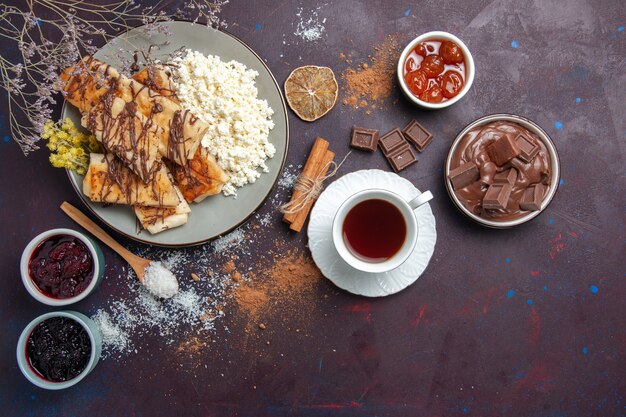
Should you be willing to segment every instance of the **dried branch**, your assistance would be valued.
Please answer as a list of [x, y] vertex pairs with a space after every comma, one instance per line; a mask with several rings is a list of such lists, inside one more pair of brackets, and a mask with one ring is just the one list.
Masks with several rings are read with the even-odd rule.
[[[0, 39], [7, 53], [0, 57], [0, 86], [6, 93], [8, 104], [11, 135], [21, 148], [25, 155], [38, 148], [37, 144], [46, 121], [51, 119], [55, 107], [58, 82], [61, 70], [76, 63], [82, 56], [95, 53], [100, 46], [133, 27], [142, 25], [147, 33], [165, 33], [162, 23], [172, 19], [164, 11], [164, 0], [160, 0], [149, 6], [143, 6], [132, 0], [106, 0], [97, 2], [80, 0], [25, 0], [21, 7], [0, 4]], [[224, 25], [217, 15], [229, 0], [189, 0], [182, 9], [176, 10], [176, 17], [215, 27]]]

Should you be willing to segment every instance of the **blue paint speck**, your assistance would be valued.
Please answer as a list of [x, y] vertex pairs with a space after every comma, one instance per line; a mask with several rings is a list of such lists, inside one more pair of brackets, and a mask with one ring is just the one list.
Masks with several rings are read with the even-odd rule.
[[466, 415], [469, 411], [467, 407], [466, 406], [464, 409], [463, 407], [463, 411]]
[[512, 262], [511, 261], [511, 259], [507, 257], [506, 259], [505, 257], [505, 262], [508, 263]]
[[582, 102], [582, 98], [578, 97], [576, 97], [575, 102], [576, 104], [580, 104]]
[[511, 46], [514, 50], [515, 49], [519, 48], [519, 44], [516, 40], [512, 40], [511, 42]]
[[582, 351], [583, 354], [586, 355], [588, 354], [588, 348], [585, 346], [583, 346]]
[[563, 123], [561, 121], [557, 121], [554, 123], [554, 127], [558, 130], [562, 129], [563, 127]]
[[411, 8], [407, 9], [404, 13], [405, 18], [406, 17], [410, 16], [411, 10]]
[[531, 299], [527, 299], [526, 303], [529, 305], [532, 305], [533, 304], [533, 300]]
[[10, 141], [11, 137], [9, 135], [5, 135], [3, 138], [3, 141], [6, 143]]
[[594, 294], [598, 293], [599, 289], [596, 285], [591, 285], [590, 288], [590, 292]]
[[559, 181], [559, 186], [563, 186], [564, 184], [564, 179], [561, 178]]
[[261, 24], [257, 23], [255, 26], [255, 30], [260, 30], [261, 28]]
[[625, 26], [621, 25], [617, 27], [617, 30], [620, 32], [624, 32], [624, 27]]
[[36, 22], [39, 27], [41, 27], [43, 23], [44, 22], [40, 19], [37, 19]]
[[507, 298], [512, 298], [514, 296], [515, 292], [515, 290], [514, 289], [510, 289], [507, 293]]
[[36, 395], [35, 394], [31, 394], [30, 398], [32, 399], [30, 400], [35, 400], [36, 399]]
[[544, 285], [543, 290], [545, 291], [549, 291], [549, 286], [548, 285]]
[[554, 224], [554, 220], [555, 219], [551, 218], [548, 220], [548, 224], [550, 225], [553, 225]]

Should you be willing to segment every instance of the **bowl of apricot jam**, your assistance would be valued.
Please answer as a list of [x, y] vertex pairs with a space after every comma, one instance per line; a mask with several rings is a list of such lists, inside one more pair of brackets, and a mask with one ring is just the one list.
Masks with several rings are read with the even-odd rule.
[[70, 229], [54, 229], [42, 233], [32, 239], [23, 251], [20, 266], [22, 281], [29, 294], [42, 303], [53, 306], [63, 306], [75, 303], [85, 298], [97, 287], [104, 271], [104, 261], [102, 252], [98, 245], [84, 234]]
[[457, 37], [449, 33], [441, 31], [432, 31], [419, 36], [407, 45], [403, 51], [398, 62], [397, 73], [399, 84], [406, 97], [416, 105], [426, 109], [440, 109], [450, 106], [460, 100], [469, 90], [473, 82], [475, 69], [473, 58], [465, 44]]

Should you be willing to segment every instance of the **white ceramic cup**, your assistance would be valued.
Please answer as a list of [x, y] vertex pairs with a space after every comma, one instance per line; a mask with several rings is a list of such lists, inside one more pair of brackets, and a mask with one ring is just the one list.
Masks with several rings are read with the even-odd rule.
[[[332, 237], [336, 249], [343, 260], [355, 269], [370, 273], [383, 273], [394, 269], [401, 265], [411, 254], [416, 244], [418, 233], [418, 225], [414, 210], [431, 200], [433, 196], [429, 190], [420, 194], [412, 200], [408, 202], [396, 193], [382, 189], [367, 189], [359, 192], [351, 196], [341, 205], [336, 214], [333, 221]], [[354, 206], [364, 201], [378, 199], [391, 203], [399, 210], [403, 217], [406, 225], [406, 235], [404, 243], [398, 252], [388, 259], [382, 262], [367, 262], [355, 256], [346, 245], [343, 236], [343, 226], [346, 216]]]

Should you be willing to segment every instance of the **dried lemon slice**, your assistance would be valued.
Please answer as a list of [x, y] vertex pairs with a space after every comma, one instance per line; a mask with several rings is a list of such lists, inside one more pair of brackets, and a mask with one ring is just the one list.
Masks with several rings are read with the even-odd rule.
[[333, 72], [330, 68], [326, 67], [312, 66], [304, 66], [294, 69], [286, 80], [284, 85], [286, 98], [291, 109], [295, 112], [297, 116], [306, 121], [312, 122], [320, 118], [330, 111], [334, 106], [337, 100], [338, 94], [338, 85]]

